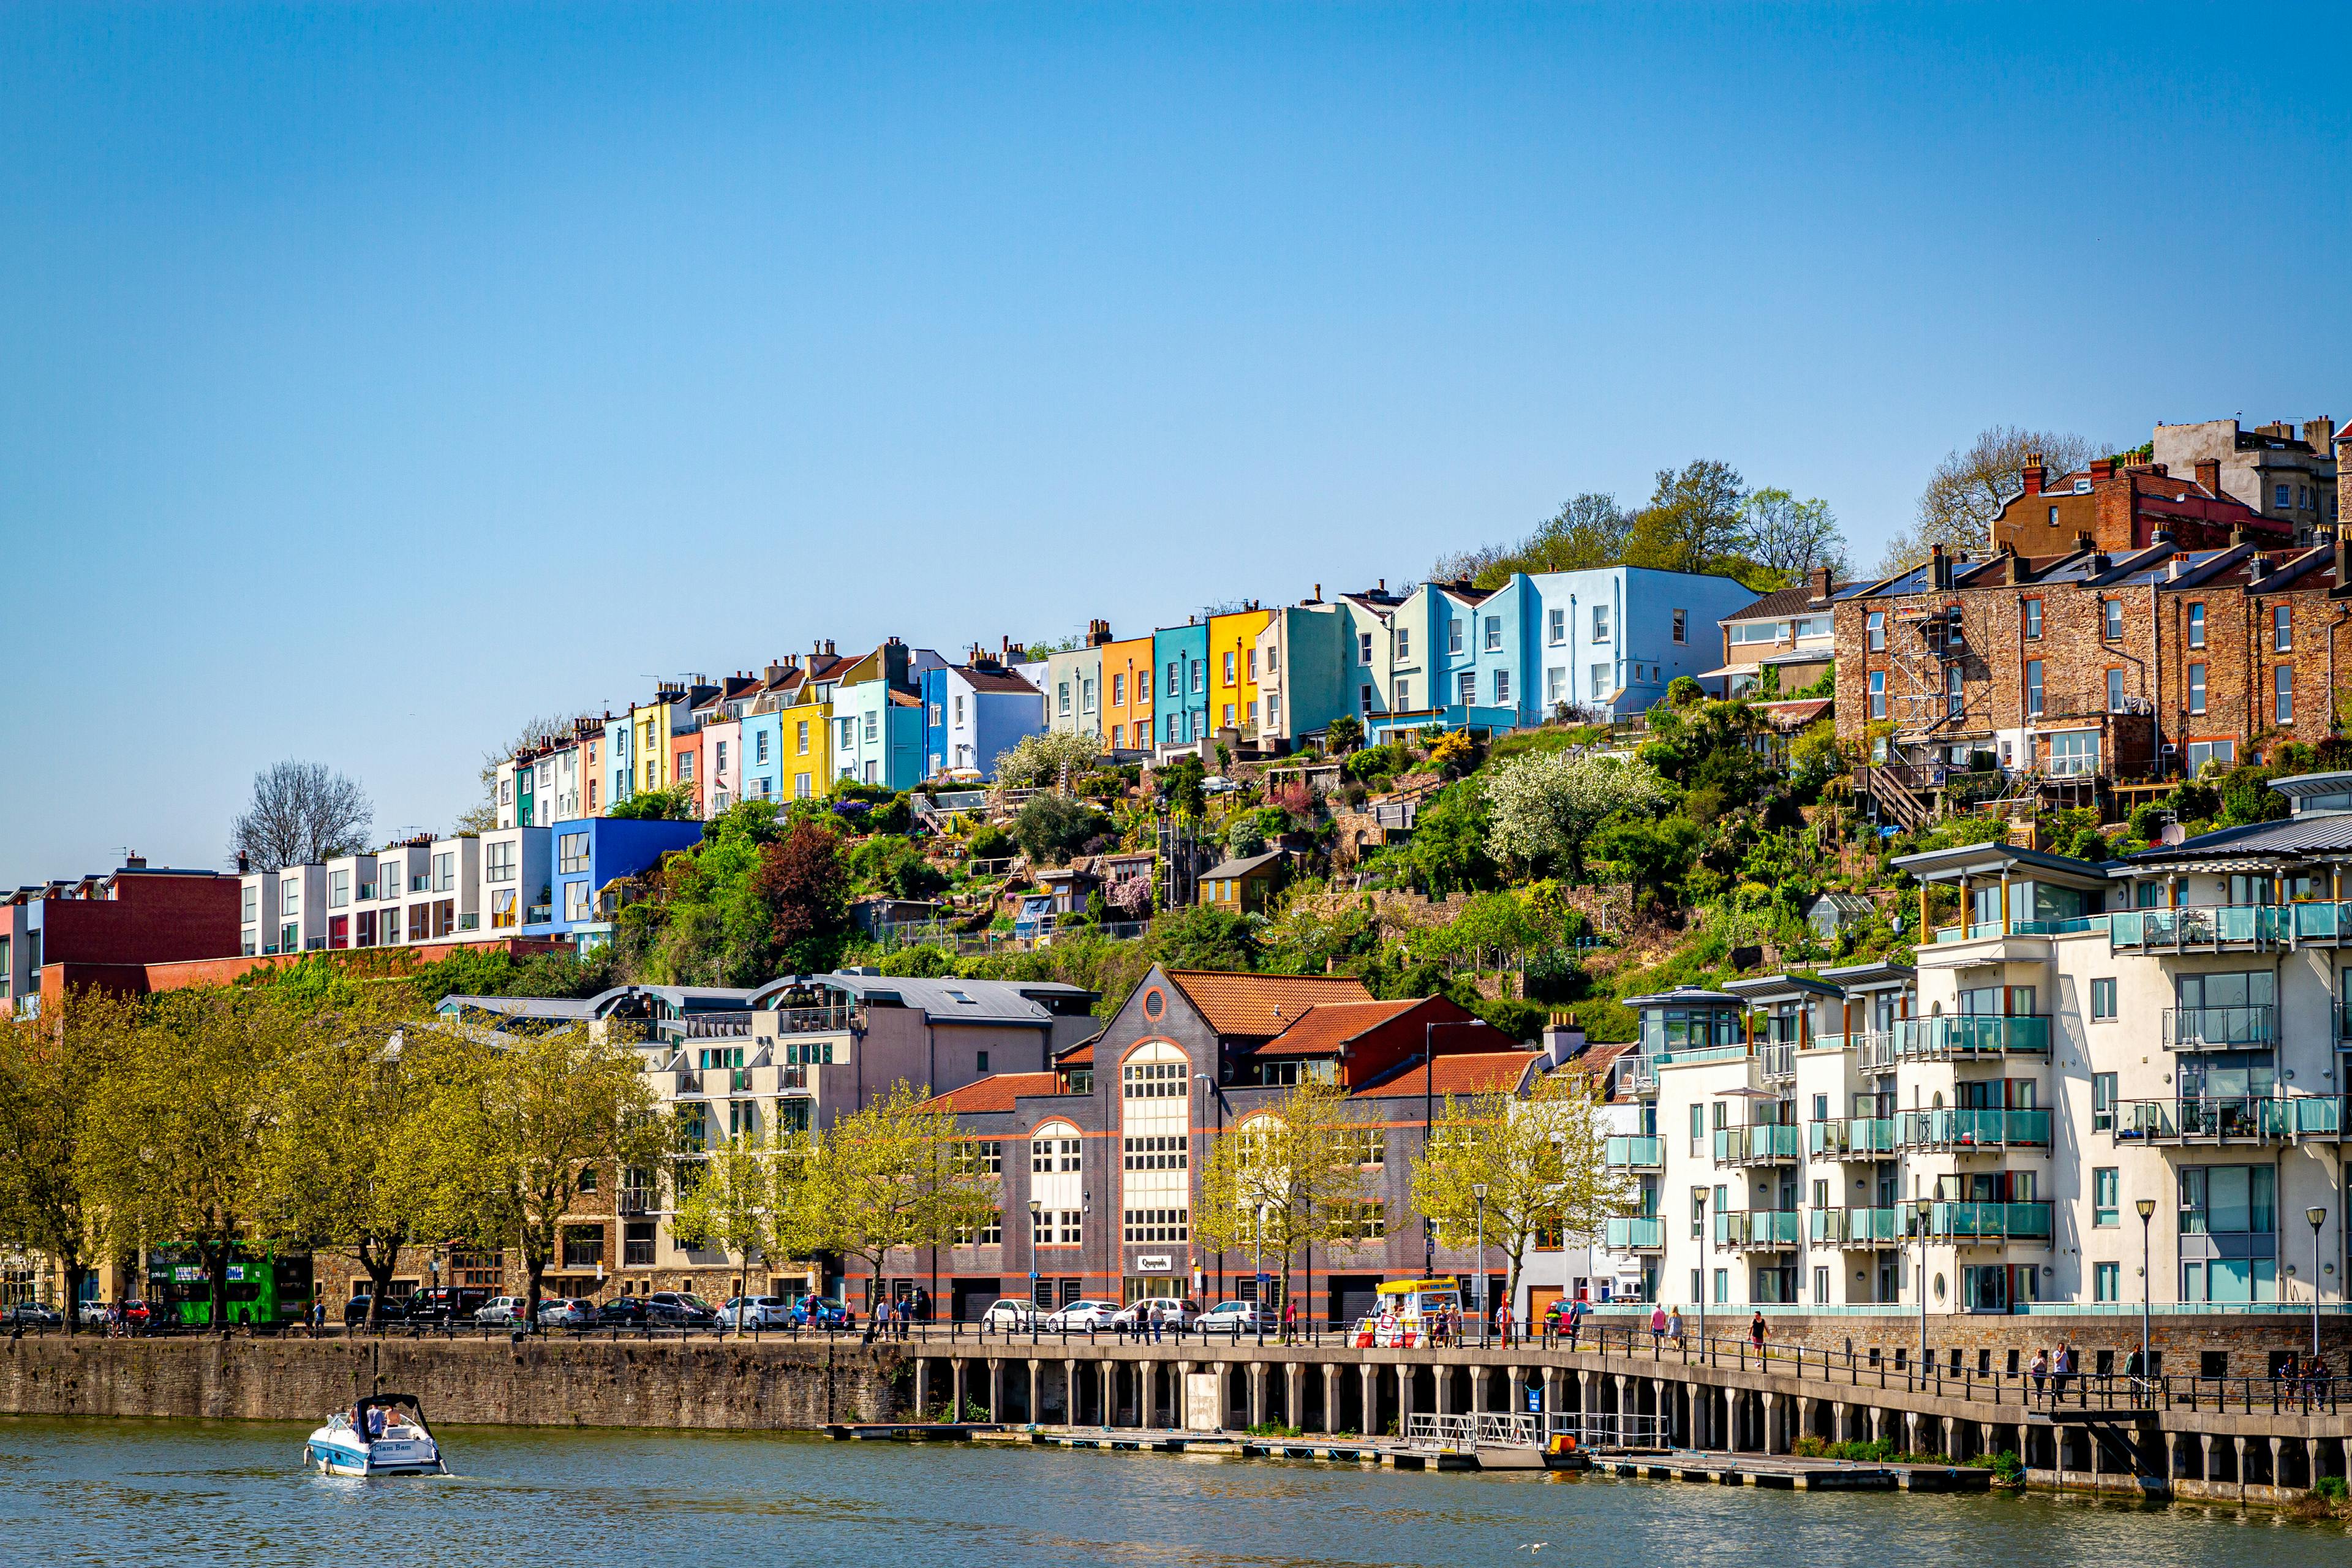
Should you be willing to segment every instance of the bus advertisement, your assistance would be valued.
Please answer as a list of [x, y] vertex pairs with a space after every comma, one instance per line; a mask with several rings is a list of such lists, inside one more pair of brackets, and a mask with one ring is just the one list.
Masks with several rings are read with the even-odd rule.
[[[253, 1247], [238, 1243], [232, 1247], [226, 1271], [226, 1314], [228, 1323], [279, 1325], [301, 1322], [310, 1305], [314, 1262], [308, 1252], [282, 1252], [270, 1244]], [[149, 1255], [148, 1270], [150, 1309], [162, 1322], [203, 1328], [212, 1324], [212, 1287], [199, 1249], [185, 1246], [155, 1249]]]

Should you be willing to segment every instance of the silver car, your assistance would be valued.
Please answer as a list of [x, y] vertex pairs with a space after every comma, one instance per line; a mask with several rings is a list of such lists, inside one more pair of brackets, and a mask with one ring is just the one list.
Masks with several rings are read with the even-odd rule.
[[1131, 1331], [1149, 1329], [1155, 1321], [1164, 1330], [1191, 1327], [1199, 1316], [1199, 1305], [1190, 1299], [1168, 1298], [1141, 1298], [1113, 1315], [1108, 1324], [1112, 1329]]
[[544, 1299], [539, 1303], [538, 1322], [541, 1327], [582, 1328], [593, 1325], [597, 1321], [597, 1304], [588, 1299]]
[[719, 1310], [719, 1321], [722, 1326], [740, 1331], [790, 1328], [793, 1321], [792, 1303], [781, 1296], [757, 1296], [731, 1298]]
[[1103, 1300], [1081, 1300], [1067, 1303], [1044, 1319], [1043, 1326], [1046, 1331], [1073, 1332], [1110, 1329], [1114, 1319], [1120, 1310], [1118, 1302]]

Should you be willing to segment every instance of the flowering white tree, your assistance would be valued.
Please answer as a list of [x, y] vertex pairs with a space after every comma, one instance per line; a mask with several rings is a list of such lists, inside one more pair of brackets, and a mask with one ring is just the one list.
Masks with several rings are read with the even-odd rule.
[[1100, 736], [1069, 731], [1046, 731], [1025, 736], [1008, 751], [994, 758], [994, 783], [1001, 788], [1026, 788], [1061, 784], [1066, 769], [1072, 781], [1093, 769], [1103, 751]]
[[1604, 820], [1622, 810], [1652, 811], [1669, 804], [1669, 785], [1647, 763], [1557, 752], [1516, 759], [1496, 767], [1484, 786], [1488, 814], [1488, 849], [1498, 858], [1525, 866], [1545, 859], [1565, 858], [1571, 879], [1582, 879], [1586, 840]]

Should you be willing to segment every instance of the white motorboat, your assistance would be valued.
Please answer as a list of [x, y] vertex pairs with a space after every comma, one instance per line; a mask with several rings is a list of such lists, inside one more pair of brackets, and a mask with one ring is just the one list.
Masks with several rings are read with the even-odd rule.
[[417, 1399], [405, 1394], [376, 1394], [361, 1398], [351, 1410], [336, 1412], [305, 1441], [304, 1467], [322, 1474], [351, 1477], [408, 1476], [447, 1473], [436, 1444], [427, 1429]]

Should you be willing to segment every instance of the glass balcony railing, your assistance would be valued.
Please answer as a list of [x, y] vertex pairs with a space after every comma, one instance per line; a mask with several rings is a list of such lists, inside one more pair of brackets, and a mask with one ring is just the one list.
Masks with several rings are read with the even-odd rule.
[[1930, 1204], [1929, 1238], [1959, 1243], [2007, 1240], [2047, 1241], [2052, 1234], [2052, 1204], [2045, 1202], [1994, 1202], [1940, 1201]]
[[1767, 1081], [1791, 1079], [1795, 1076], [1796, 1046], [1792, 1043], [1761, 1045], [1758, 1050], [1763, 1077]]
[[1816, 1245], [1861, 1246], [1895, 1245], [1904, 1238], [1900, 1211], [1893, 1207], [1869, 1208], [1816, 1208], [1810, 1210], [1810, 1239]]
[[1715, 1239], [1717, 1247], [1775, 1249], [1792, 1249], [1800, 1243], [1801, 1217], [1799, 1211], [1792, 1210], [1750, 1210], [1719, 1213], [1715, 1215]]
[[1611, 1217], [1605, 1221], [1603, 1240], [1605, 1249], [1619, 1252], [1661, 1249], [1664, 1245], [1664, 1221], [1656, 1216]]
[[1607, 1166], [1613, 1168], [1653, 1170], [1661, 1168], [1663, 1163], [1663, 1140], [1658, 1136], [1618, 1135], [1606, 1138], [1603, 1161]]
[[2038, 1016], [2013, 1016], [1959, 1015], [1897, 1020], [1894, 1031], [1895, 1052], [1902, 1059], [1924, 1059], [2019, 1054], [2047, 1055], [2050, 1048], [2050, 1018]]
[[1892, 1118], [1850, 1118], [1809, 1122], [1811, 1155], [1817, 1158], [1877, 1158], [1890, 1154], [1896, 1149], [1895, 1124]]
[[1799, 1154], [1799, 1129], [1793, 1125], [1755, 1125], [1744, 1127], [1717, 1128], [1714, 1132], [1714, 1157], [1717, 1163], [1739, 1163], [1795, 1162]]
[[2109, 916], [2111, 942], [2116, 950], [2177, 951], [2230, 946], [2273, 947], [2285, 940], [2292, 924], [2286, 907], [2272, 905], [2228, 905], [2119, 911]]
[[2158, 1142], [2185, 1139], [2264, 1141], [2284, 1139], [2292, 1135], [2336, 1135], [2336, 1100], [2333, 1096], [2290, 1100], [2275, 1096], [2186, 1096], [2161, 1100], [2128, 1100], [2116, 1102], [2114, 1135], [2116, 1142]]
[[2045, 1147], [2050, 1143], [2051, 1113], [2047, 1109], [1949, 1108], [1901, 1113], [1897, 1119], [1896, 1135], [1899, 1146], [1906, 1149], [2023, 1146]]
[[2264, 1048], [2275, 1043], [2274, 1009], [2267, 1005], [2248, 1005], [2166, 1009], [2163, 1017], [2164, 1046], [2170, 1050]]

